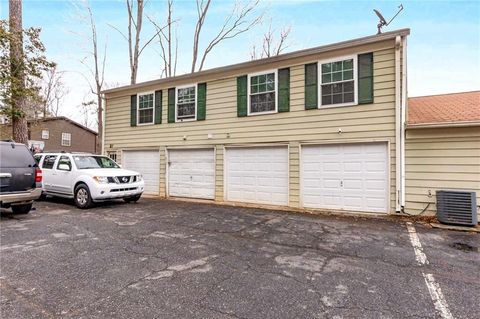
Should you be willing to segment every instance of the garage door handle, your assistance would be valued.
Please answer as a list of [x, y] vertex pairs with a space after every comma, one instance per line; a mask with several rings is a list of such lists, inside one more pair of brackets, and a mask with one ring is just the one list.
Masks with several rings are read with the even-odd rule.
[[343, 181], [340, 181], [340, 186], [343, 187]]

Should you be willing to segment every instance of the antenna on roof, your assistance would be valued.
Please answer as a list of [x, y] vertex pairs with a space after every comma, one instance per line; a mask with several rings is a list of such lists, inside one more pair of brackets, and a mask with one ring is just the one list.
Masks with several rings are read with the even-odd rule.
[[382, 27], [387, 26], [391, 23], [404, 8], [402, 4], [401, 3], [398, 7], [399, 9], [395, 15], [387, 22], [385, 18], [383, 16], [379, 11], [375, 9], [373, 10], [378, 17], [379, 18], [379, 22], [377, 26], [378, 31], [377, 34], [381, 34], [382, 30], [381, 31]]

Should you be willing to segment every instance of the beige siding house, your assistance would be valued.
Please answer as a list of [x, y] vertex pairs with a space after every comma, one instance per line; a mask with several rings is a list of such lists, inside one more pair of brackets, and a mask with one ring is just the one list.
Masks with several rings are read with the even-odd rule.
[[147, 192], [158, 196], [203, 199], [223, 203], [284, 207], [296, 209], [360, 212], [394, 213], [404, 207], [403, 182], [404, 123], [406, 104], [406, 41], [409, 29], [395, 31], [214, 69], [112, 89], [104, 91], [106, 103], [104, 134], [104, 152], [116, 158], [124, 167], [140, 171], [144, 176]]
[[406, 202], [405, 211], [414, 215], [424, 211], [424, 214], [434, 214], [436, 210], [436, 201], [435, 192], [442, 189], [476, 191], [477, 205], [480, 205], [480, 91], [471, 92], [409, 98], [406, 141]]

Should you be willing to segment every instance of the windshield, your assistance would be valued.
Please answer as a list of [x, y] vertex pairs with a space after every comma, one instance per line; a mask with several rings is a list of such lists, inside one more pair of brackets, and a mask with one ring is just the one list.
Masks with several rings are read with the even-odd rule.
[[119, 168], [119, 167], [114, 161], [107, 157], [101, 156], [73, 156], [76, 166], [79, 169], [87, 169], [110, 168]]

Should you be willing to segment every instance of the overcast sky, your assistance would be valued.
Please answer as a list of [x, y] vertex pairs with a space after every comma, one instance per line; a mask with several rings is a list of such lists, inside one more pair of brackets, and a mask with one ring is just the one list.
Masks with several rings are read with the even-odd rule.
[[[403, 1], [404, 10], [385, 31], [411, 27], [411, 34], [408, 40], [408, 78], [409, 96], [425, 95], [476, 90], [480, 90], [480, 1]], [[294, 0], [282, 1], [264, 0], [259, 10], [266, 10], [266, 23], [239, 37], [225, 42], [214, 50], [207, 59], [205, 68], [217, 67], [249, 60], [251, 46], [256, 43], [261, 45], [261, 38], [271, 20], [274, 28], [280, 29], [284, 26], [291, 26], [290, 45], [286, 52], [317, 46], [369, 35], [376, 34], [377, 18], [372, 10], [376, 7], [388, 20], [397, 10], [400, 1], [328, 1]], [[88, 69], [79, 62], [88, 55], [89, 44], [84, 36], [87, 30], [70, 1], [23, 0], [23, 27], [35, 26], [42, 28], [41, 38], [46, 46], [49, 59], [57, 63], [59, 70], [65, 71], [65, 81], [70, 91], [63, 104], [61, 114], [82, 122], [79, 107], [82, 101], [90, 99], [88, 87], [84, 76], [88, 76]], [[108, 86], [129, 84], [129, 70], [127, 44], [120, 34], [107, 24], [126, 30], [127, 22], [124, 0], [90, 0], [97, 25], [99, 40], [102, 46], [107, 45], [106, 81]], [[192, 42], [196, 19], [195, 1], [178, 1], [174, 2], [174, 19], [178, 19], [179, 58], [177, 75], [188, 72], [191, 65]], [[162, 68], [162, 64], [158, 54], [160, 47], [158, 43], [152, 43], [141, 56], [137, 83], [159, 78]], [[213, 36], [234, 3], [229, 0], [213, 0], [209, 16], [207, 16], [201, 42], [204, 46]], [[157, 0], [148, 0], [145, 13], [161, 21], [165, 15], [166, 2]], [[5, 19], [8, 15], [8, 0], [0, 0], [0, 18]], [[146, 19], [142, 36], [147, 40], [155, 31]]]

